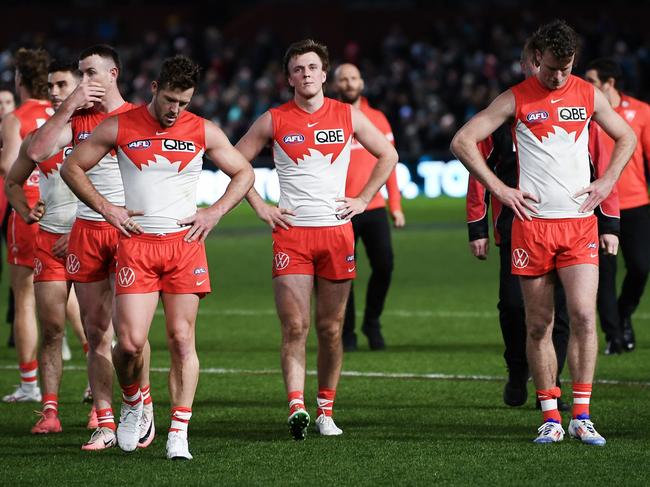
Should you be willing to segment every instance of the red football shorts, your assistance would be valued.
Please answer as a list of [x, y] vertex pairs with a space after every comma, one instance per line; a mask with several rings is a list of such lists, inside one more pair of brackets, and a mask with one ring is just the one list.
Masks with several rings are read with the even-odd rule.
[[545, 274], [555, 269], [581, 264], [589, 264], [598, 265], [599, 240], [596, 216], [592, 216], [585, 218], [547, 219], [534, 219], [530, 221], [522, 221], [515, 218], [512, 225], [511, 260], [512, 275], [539, 276]]
[[186, 243], [183, 239], [187, 232], [182, 232], [164, 235], [145, 234], [128, 237], [121, 236], [117, 256], [116, 294], [139, 294], [159, 291], [172, 294], [196, 294], [202, 298], [211, 291], [205, 246], [202, 242]]
[[106, 221], [94, 221], [77, 218], [72, 227], [68, 247], [68, 253], [66, 261], [66, 280], [83, 283], [97, 282], [108, 278], [110, 273], [115, 273], [115, 259], [119, 238], [119, 231]]
[[36, 239], [34, 265], [34, 282], [57, 281], [66, 281], [65, 260], [54, 255], [52, 251], [52, 247], [62, 236], [62, 234], [53, 233], [40, 229], [37, 235]]
[[331, 280], [344, 280], [356, 278], [356, 266], [354, 254], [354, 236], [351, 222], [339, 226], [317, 227], [291, 227], [287, 230], [277, 227], [273, 232], [273, 277], [295, 274], [314, 275]]
[[33, 269], [35, 254], [35, 243], [39, 228], [39, 224], [27, 224], [19, 214], [13, 209], [9, 215], [7, 233], [8, 263], [28, 267]]

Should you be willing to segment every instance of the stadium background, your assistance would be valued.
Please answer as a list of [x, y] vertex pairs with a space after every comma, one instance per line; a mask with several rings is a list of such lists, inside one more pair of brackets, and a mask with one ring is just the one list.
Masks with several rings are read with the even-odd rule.
[[[196, 461], [185, 465], [163, 463], [164, 437], [160, 436], [149, 450], [128, 457], [115, 450], [101, 456], [81, 455], [77, 448], [88, 436], [83, 426], [87, 409], [78, 402], [84, 385], [83, 358], [72, 338], [74, 356], [62, 386], [63, 435], [35, 439], [26, 434], [34, 420], [31, 405], [1, 405], [0, 477], [15, 484], [123, 482], [166, 484], [312, 485], [318, 483], [369, 485], [487, 484], [526, 485], [544, 479], [570, 483], [646, 485], [649, 472], [648, 382], [650, 305], [645, 297], [638, 314], [638, 350], [620, 357], [600, 357], [596, 397], [593, 409], [610, 443], [597, 452], [568, 441], [553, 450], [534, 449], [530, 443], [538, 417], [531, 404], [513, 411], [500, 402], [504, 371], [495, 305], [497, 265], [494, 252], [486, 264], [472, 261], [467, 248], [462, 199], [439, 198], [433, 201], [419, 198], [405, 203], [408, 228], [395, 234], [396, 271], [384, 321], [389, 350], [380, 354], [363, 351], [347, 356], [344, 370], [358, 374], [342, 378], [336, 413], [346, 434], [334, 442], [312, 436], [301, 446], [288, 441], [282, 422], [285, 413], [277, 351], [279, 337], [270, 288], [268, 232], [244, 204], [224, 220], [208, 243], [215, 292], [203, 303], [196, 334], [203, 369], [190, 436]], [[307, 36], [327, 42], [334, 62], [351, 61], [362, 67], [370, 102], [388, 115], [395, 132], [400, 157], [420, 186], [415, 164], [422, 159], [449, 161], [448, 143], [455, 130], [497, 93], [519, 79], [518, 59], [523, 41], [539, 24], [556, 17], [568, 19], [585, 39], [575, 73], [581, 74], [585, 62], [600, 55], [614, 56], [623, 65], [628, 93], [650, 100], [650, 34], [646, 27], [650, 12], [644, 3], [634, 2], [426, 1], [198, 2], [101, 2], [86, 0], [54, 4], [28, 1], [3, 3], [0, 36], [0, 83], [12, 83], [11, 53], [19, 47], [44, 47], [55, 57], [73, 57], [87, 45], [104, 41], [117, 47], [123, 58], [121, 85], [126, 100], [147, 101], [149, 82], [165, 56], [180, 52], [195, 58], [204, 68], [202, 83], [190, 109], [219, 123], [234, 143], [258, 114], [289, 97], [281, 70], [281, 57], [288, 43]], [[152, 329], [153, 365], [161, 372], [168, 365], [163, 323], [159, 314]], [[165, 373], [153, 373], [158, 431], [165, 432], [167, 402]], [[14, 352], [3, 347], [0, 351], [0, 386], [8, 391], [16, 380]], [[367, 265], [362, 254], [360, 282], [365, 282]], [[310, 369], [314, 368], [315, 342], [310, 342]], [[315, 386], [310, 376], [307, 392], [312, 398]], [[268, 166], [268, 155], [255, 164]], [[5, 295], [5, 274], [0, 295]]]

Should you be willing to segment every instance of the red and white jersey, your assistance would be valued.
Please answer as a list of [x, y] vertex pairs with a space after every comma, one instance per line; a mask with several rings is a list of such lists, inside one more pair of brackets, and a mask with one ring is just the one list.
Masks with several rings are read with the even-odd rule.
[[64, 159], [71, 151], [73, 147], [67, 147], [52, 157], [37, 164], [40, 171], [40, 177], [39, 181], [40, 195], [45, 204], [45, 212], [42, 218], [39, 222], [40, 228], [52, 233], [58, 234], [69, 233], [74, 222], [77, 209], [78, 199], [62, 179], [60, 175], [60, 168], [63, 163]]
[[292, 225], [299, 226], [330, 226], [344, 224], [349, 221], [337, 218], [336, 208], [341, 205], [335, 199], [345, 197], [346, 177], [350, 160], [350, 154], [353, 131], [350, 105], [326, 97], [322, 106], [315, 112], [311, 114], [299, 108], [293, 100], [270, 111], [273, 124], [273, 156], [279, 179], [280, 189], [279, 207], [291, 210], [296, 214], [289, 218]]
[[204, 119], [185, 110], [172, 127], [162, 127], [159, 123], [149, 112], [147, 106], [142, 106], [134, 110], [118, 115], [117, 156], [123, 181], [127, 208], [144, 212], [144, 216], [134, 216], [133, 220], [140, 224], [145, 233], [161, 234], [186, 231], [188, 227], [179, 227], [178, 221], [197, 213], [196, 196], [205, 148], [205, 132]]
[[543, 86], [535, 75], [511, 88], [516, 100], [516, 108], [513, 135], [517, 149], [519, 169], [519, 189], [537, 196], [539, 203], [530, 202], [539, 218], [581, 218], [589, 216], [593, 213], [581, 213], [577, 210], [586, 199], [587, 194], [576, 198], [573, 195], [590, 184], [589, 133], [588, 126], [594, 111], [594, 87], [578, 77], [571, 75], [562, 89], [551, 90]]
[[[41, 127], [52, 116], [54, 112], [50, 102], [46, 100], [28, 99], [17, 108], [13, 113], [20, 122], [20, 138], [23, 139], [30, 133]], [[39, 196], [39, 172], [36, 168], [24, 184], [23, 188], [28, 202], [32, 203], [38, 200]]]
[[[116, 155], [112, 150], [96, 165], [86, 173], [91, 182], [98, 192], [111, 203], [118, 206], [124, 206], [124, 190]], [[81, 111], [71, 118], [71, 124], [73, 136], [73, 145], [75, 146], [84, 141], [101, 122], [107, 118], [133, 109], [137, 106], [127, 102], [107, 114], [93, 108]], [[78, 204], [77, 217], [87, 220], [100, 221], [104, 220], [102, 216], [90, 208], [80, 200]]]

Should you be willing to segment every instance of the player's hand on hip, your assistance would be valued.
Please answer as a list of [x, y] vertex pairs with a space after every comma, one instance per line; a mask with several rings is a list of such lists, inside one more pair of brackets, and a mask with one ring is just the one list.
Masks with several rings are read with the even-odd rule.
[[489, 250], [489, 238], [481, 238], [469, 242], [471, 252], [473, 256], [481, 260], [486, 260], [488, 256]]
[[273, 205], [265, 204], [263, 207], [259, 208], [256, 212], [259, 218], [266, 223], [273, 229], [274, 229], [278, 226], [286, 230], [292, 225], [288, 216], [295, 216], [294, 212], [288, 209], [277, 207]]
[[403, 228], [405, 225], [405, 217], [404, 213], [400, 210], [396, 210], [391, 212], [391, 215], [393, 219], [393, 224], [395, 228]]
[[67, 254], [69, 238], [69, 232], [61, 236], [55, 243], [52, 247], [52, 252], [56, 257], [61, 258], [65, 258]]
[[610, 193], [614, 185], [609, 180], [602, 178], [595, 180], [587, 187], [577, 192], [574, 196], [574, 198], [587, 194], [588, 195], [586, 199], [579, 208], [579, 212], [586, 213], [593, 211]]
[[356, 215], [364, 212], [368, 204], [360, 198], [352, 198], [346, 197], [344, 198], [337, 198], [335, 201], [342, 204], [335, 210], [339, 219], [343, 219], [348, 220]]
[[189, 242], [197, 241], [202, 242], [206, 239], [209, 233], [219, 221], [221, 217], [221, 215], [214, 211], [212, 211], [208, 208], [199, 208], [195, 214], [191, 216], [178, 221], [179, 226], [191, 226], [184, 238], [184, 241]]
[[617, 255], [619, 243], [619, 239], [617, 235], [611, 234], [602, 234], [599, 238], [600, 247], [605, 255]]
[[35, 205], [35, 206], [31, 208], [29, 213], [25, 221], [29, 224], [37, 223], [41, 220], [45, 213], [45, 205], [44, 201], [39, 199]]
[[118, 229], [123, 235], [129, 237], [133, 234], [142, 234], [143, 231], [140, 225], [131, 218], [133, 216], [140, 216], [144, 214], [144, 212], [139, 210], [130, 210], [124, 207], [109, 204], [103, 212], [102, 214], [107, 222], [108, 222]]
[[520, 191], [519, 189], [513, 188], [503, 185], [503, 187], [497, 191], [493, 192], [494, 196], [505, 205], [511, 208], [515, 216], [521, 220], [532, 220], [531, 214], [535, 215], [536, 211], [535, 209], [528, 200], [539, 203], [539, 199], [535, 195], [525, 192]]

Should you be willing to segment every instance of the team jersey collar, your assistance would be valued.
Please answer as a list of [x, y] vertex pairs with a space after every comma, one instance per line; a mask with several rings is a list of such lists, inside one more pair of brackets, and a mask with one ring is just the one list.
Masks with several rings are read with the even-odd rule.
[[294, 107], [301, 115], [309, 117], [317, 118], [326, 110], [329, 103], [329, 98], [324, 96], [323, 104], [316, 111], [311, 113], [306, 111], [297, 104], [294, 99], [292, 102], [294, 105]]
[[548, 94], [561, 95], [565, 93], [569, 86], [573, 84], [573, 80], [574, 76], [570, 74], [568, 79], [564, 86], [558, 89], [550, 89], [541, 82], [537, 76], [531, 76], [535, 81], [537, 87], [541, 90]]

